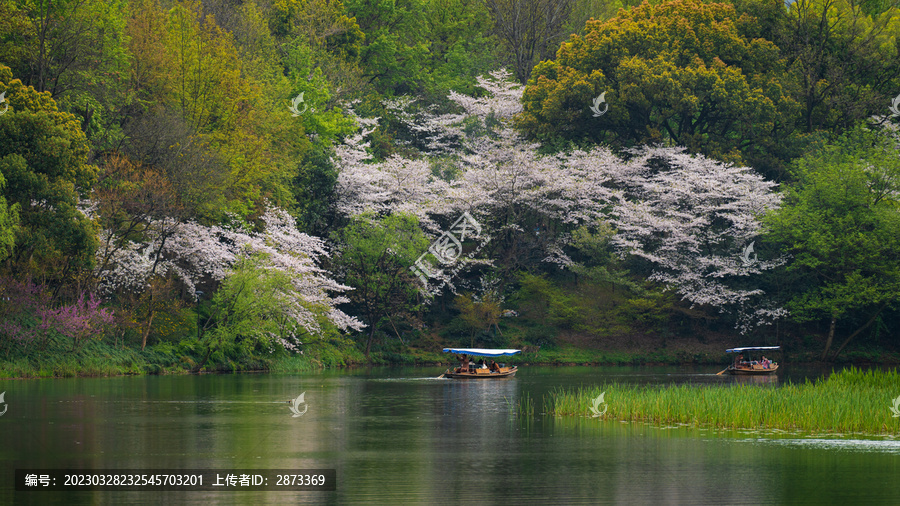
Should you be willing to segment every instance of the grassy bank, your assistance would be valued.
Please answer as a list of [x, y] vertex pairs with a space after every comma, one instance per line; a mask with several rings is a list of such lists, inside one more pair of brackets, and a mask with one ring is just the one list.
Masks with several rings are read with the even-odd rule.
[[900, 375], [897, 371], [861, 370], [852, 367], [833, 374], [826, 380], [785, 385], [780, 387], [745, 385], [699, 386], [695, 385], [651, 386], [608, 384], [569, 391], [556, 391], [544, 400], [544, 412], [558, 416], [592, 416], [593, 400], [603, 393], [606, 412], [601, 418], [628, 421], [640, 421], [661, 424], [684, 424], [722, 428], [799, 430], [817, 433], [900, 434], [900, 419], [892, 416], [891, 405], [900, 393]]
[[[143, 351], [131, 344], [125, 345], [107, 340], [89, 340], [73, 351], [71, 341], [50, 338], [42, 349], [32, 346], [26, 350], [0, 354], [0, 378], [25, 378], [190, 373], [202, 362], [203, 352], [195, 340], [188, 339], [155, 343]], [[265, 371], [281, 373], [305, 372], [323, 368], [338, 368], [362, 365], [447, 365], [456, 363], [455, 356], [441, 352], [442, 348], [452, 346], [433, 335], [422, 335], [411, 342], [387, 339], [376, 345], [367, 359], [362, 352], [359, 342], [347, 336], [334, 335], [304, 344], [302, 355], [283, 351], [240, 355], [217, 354], [204, 364], [203, 372], [218, 372]], [[500, 343], [497, 347], [523, 348], [523, 353], [504, 358], [504, 362], [520, 365], [618, 365], [690, 365], [722, 367], [731, 359], [724, 352], [725, 344], [700, 350], [685, 343], [672, 340], [664, 347], [650, 345], [622, 350], [588, 348], [571, 343], [542, 347], [517, 343]], [[860, 353], [850, 352], [844, 354], [845, 361], [860, 364], [897, 364], [900, 360], [898, 353], [881, 350], [869, 350]], [[814, 362], [817, 358], [812, 351], [784, 353], [780, 358], [780, 362]]]
[[[185, 340], [179, 343], [159, 343], [142, 350], [98, 340], [90, 341], [73, 350], [70, 342], [51, 338], [43, 349], [35, 347], [16, 354], [0, 355], [0, 379], [23, 378], [84, 377], [154, 374], [187, 374], [193, 372], [202, 360], [203, 352], [194, 342]], [[302, 355], [281, 351], [273, 353], [238, 356], [221, 355], [206, 363], [201, 372], [223, 373], [251, 371], [296, 372], [350, 366], [366, 362], [365, 358], [352, 340], [340, 338], [316, 342], [306, 346]]]

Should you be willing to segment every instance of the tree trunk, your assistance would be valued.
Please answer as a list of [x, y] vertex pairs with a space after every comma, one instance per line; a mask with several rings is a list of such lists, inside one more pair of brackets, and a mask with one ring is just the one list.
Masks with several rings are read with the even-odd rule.
[[869, 327], [878, 317], [887, 306], [885, 303], [865, 324], [854, 332], [844, 341], [831, 358], [831, 360], [837, 359], [837, 357], [848, 343], [855, 337]]
[[391, 317], [386, 312], [385, 315], [388, 319], [396, 335], [402, 344], [405, 344], [400, 334], [393, 323]]
[[365, 355], [366, 359], [368, 359], [372, 342], [373, 342], [375, 331], [375, 326], [373, 325], [370, 332], [367, 343], [365, 351]]
[[836, 323], [836, 317], [833, 315], [830, 324], [830, 326], [824, 350], [822, 355], [821, 360], [825, 360], [830, 350], [831, 345], [833, 341]]
[[153, 319], [155, 315], [155, 311], [153, 311], [153, 302], [152, 287], [151, 292], [149, 299], [148, 319], [146, 325], [142, 334], [142, 343], [141, 350], [143, 351], [147, 343], [148, 336], [151, 329]]
[[206, 355], [205, 356], [201, 362], [196, 368], [194, 372], [199, 373], [204, 365], [206, 364], [211, 355], [212, 351], [212, 347], [208, 346]]

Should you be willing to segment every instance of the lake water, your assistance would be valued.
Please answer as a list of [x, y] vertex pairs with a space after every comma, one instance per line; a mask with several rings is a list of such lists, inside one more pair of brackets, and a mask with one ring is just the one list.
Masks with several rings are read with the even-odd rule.
[[[552, 388], [587, 386], [603, 382], [691, 382], [701, 384], [731, 382], [706, 368], [524, 367], [512, 380], [436, 380], [442, 368], [379, 368], [292, 375], [249, 374], [0, 381], [7, 411], [0, 419], [0, 504], [130, 504], [187, 503], [260, 504], [283, 503], [344, 504], [495, 504], [500, 503], [615, 504], [897, 504], [900, 499], [900, 441], [883, 438], [825, 438], [795, 434], [653, 426], [582, 418], [516, 418], [511, 407], [526, 394], [538, 401]], [[85, 492], [15, 491], [14, 469], [174, 469], [336, 469], [336, 491], [89, 491]], [[288, 401], [303, 393], [302, 416], [293, 417]]]

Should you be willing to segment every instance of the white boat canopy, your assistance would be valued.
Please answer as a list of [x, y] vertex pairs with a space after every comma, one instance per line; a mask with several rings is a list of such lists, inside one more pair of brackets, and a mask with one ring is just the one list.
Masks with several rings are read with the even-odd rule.
[[727, 348], [726, 353], [730, 353], [734, 352], [737, 353], [747, 351], [771, 350], [779, 350], [782, 348], [779, 346], [770, 346], [768, 347], [747, 347], [728, 349]]
[[469, 348], [444, 348], [442, 352], [471, 355], [476, 356], [495, 357], [507, 355], [512, 355], [521, 353], [521, 350], [513, 349], [491, 349]]

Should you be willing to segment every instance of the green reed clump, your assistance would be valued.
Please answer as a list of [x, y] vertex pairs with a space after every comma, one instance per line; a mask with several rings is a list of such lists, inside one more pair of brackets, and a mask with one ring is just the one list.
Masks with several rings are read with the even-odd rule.
[[516, 404], [515, 411], [516, 417], [533, 417], [535, 412], [535, 404], [529, 393], [525, 393], [523, 397], [519, 398]]
[[593, 400], [605, 391], [604, 402], [609, 407], [602, 418], [657, 423], [676, 423], [724, 428], [801, 430], [815, 432], [886, 434], [900, 434], [900, 418], [894, 417], [891, 408], [894, 399], [900, 396], [900, 374], [896, 371], [860, 370], [851, 368], [832, 374], [827, 380], [786, 385], [779, 387], [748, 385], [676, 385], [668, 386], [608, 384], [569, 391], [559, 390], [552, 393], [546, 399], [545, 411], [556, 416], [592, 416]]

